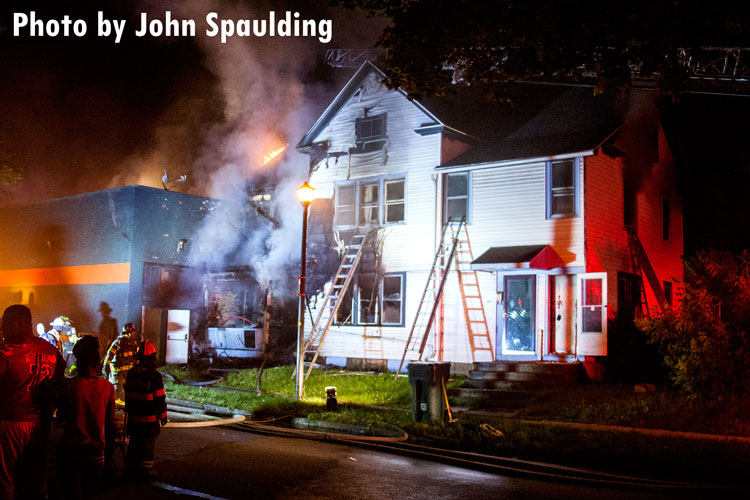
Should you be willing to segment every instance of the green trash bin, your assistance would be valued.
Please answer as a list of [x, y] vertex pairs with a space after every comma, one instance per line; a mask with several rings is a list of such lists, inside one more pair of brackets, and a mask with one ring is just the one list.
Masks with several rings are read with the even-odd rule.
[[414, 422], [447, 421], [447, 406], [444, 395], [443, 388], [450, 375], [450, 362], [411, 362], [407, 367], [409, 381], [411, 385], [412, 403], [412, 416]]

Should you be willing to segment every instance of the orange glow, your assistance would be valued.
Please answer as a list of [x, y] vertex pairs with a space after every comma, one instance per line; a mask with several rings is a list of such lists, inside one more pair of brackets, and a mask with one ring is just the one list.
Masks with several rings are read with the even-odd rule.
[[287, 145], [285, 145], [275, 150], [264, 156], [263, 165], [267, 164], [273, 159], [283, 152], [287, 147]]
[[11, 287], [57, 285], [103, 284], [124, 283], [129, 283], [130, 262], [121, 263], [75, 266], [24, 269], [12, 270], [0, 270], [0, 287]]

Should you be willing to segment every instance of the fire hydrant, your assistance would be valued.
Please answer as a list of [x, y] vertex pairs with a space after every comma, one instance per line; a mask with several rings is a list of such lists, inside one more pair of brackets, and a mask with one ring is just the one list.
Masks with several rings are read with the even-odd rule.
[[337, 406], [336, 391], [336, 386], [330, 386], [325, 388], [326, 396], [326, 411], [332, 412], [336, 412], [338, 410]]

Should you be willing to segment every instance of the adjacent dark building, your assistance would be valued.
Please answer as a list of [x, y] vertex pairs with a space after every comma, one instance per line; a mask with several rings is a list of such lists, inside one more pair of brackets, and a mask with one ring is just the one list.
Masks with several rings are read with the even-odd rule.
[[[69, 316], [79, 333], [91, 333], [132, 322], [157, 344], [162, 360], [184, 358], [206, 345], [206, 326], [212, 326], [223, 317], [234, 316], [262, 324], [265, 293], [252, 277], [252, 270], [239, 257], [230, 255], [222, 265], [210, 267], [195, 262], [191, 255], [197, 232], [207, 217], [221, 202], [212, 199], [142, 186], [128, 186], [0, 209], [0, 223], [5, 235], [0, 241], [0, 307], [20, 302], [31, 307], [34, 321], [48, 325], [57, 315]], [[239, 231], [249, 232], [269, 222], [248, 208]]]

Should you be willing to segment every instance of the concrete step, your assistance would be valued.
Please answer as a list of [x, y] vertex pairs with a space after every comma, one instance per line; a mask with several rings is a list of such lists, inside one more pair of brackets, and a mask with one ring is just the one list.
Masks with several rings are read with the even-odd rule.
[[460, 404], [473, 408], [497, 408], [516, 410], [524, 406], [536, 392], [574, 385], [583, 377], [583, 370], [580, 363], [539, 362], [522, 362], [500, 361], [475, 363], [469, 377], [461, 388], [453, 389], [452, 393]]
[[501, 390], [461, 387], [463, 388], [455, 388], [448, 391], [449, 397], [453, 405], [465, 406], [469, 408], [486, 408], [501, 409], [510, 411], [514, 411], [519, 409], [526, 405], [536, 394], [536, 392], [516, 390]]

